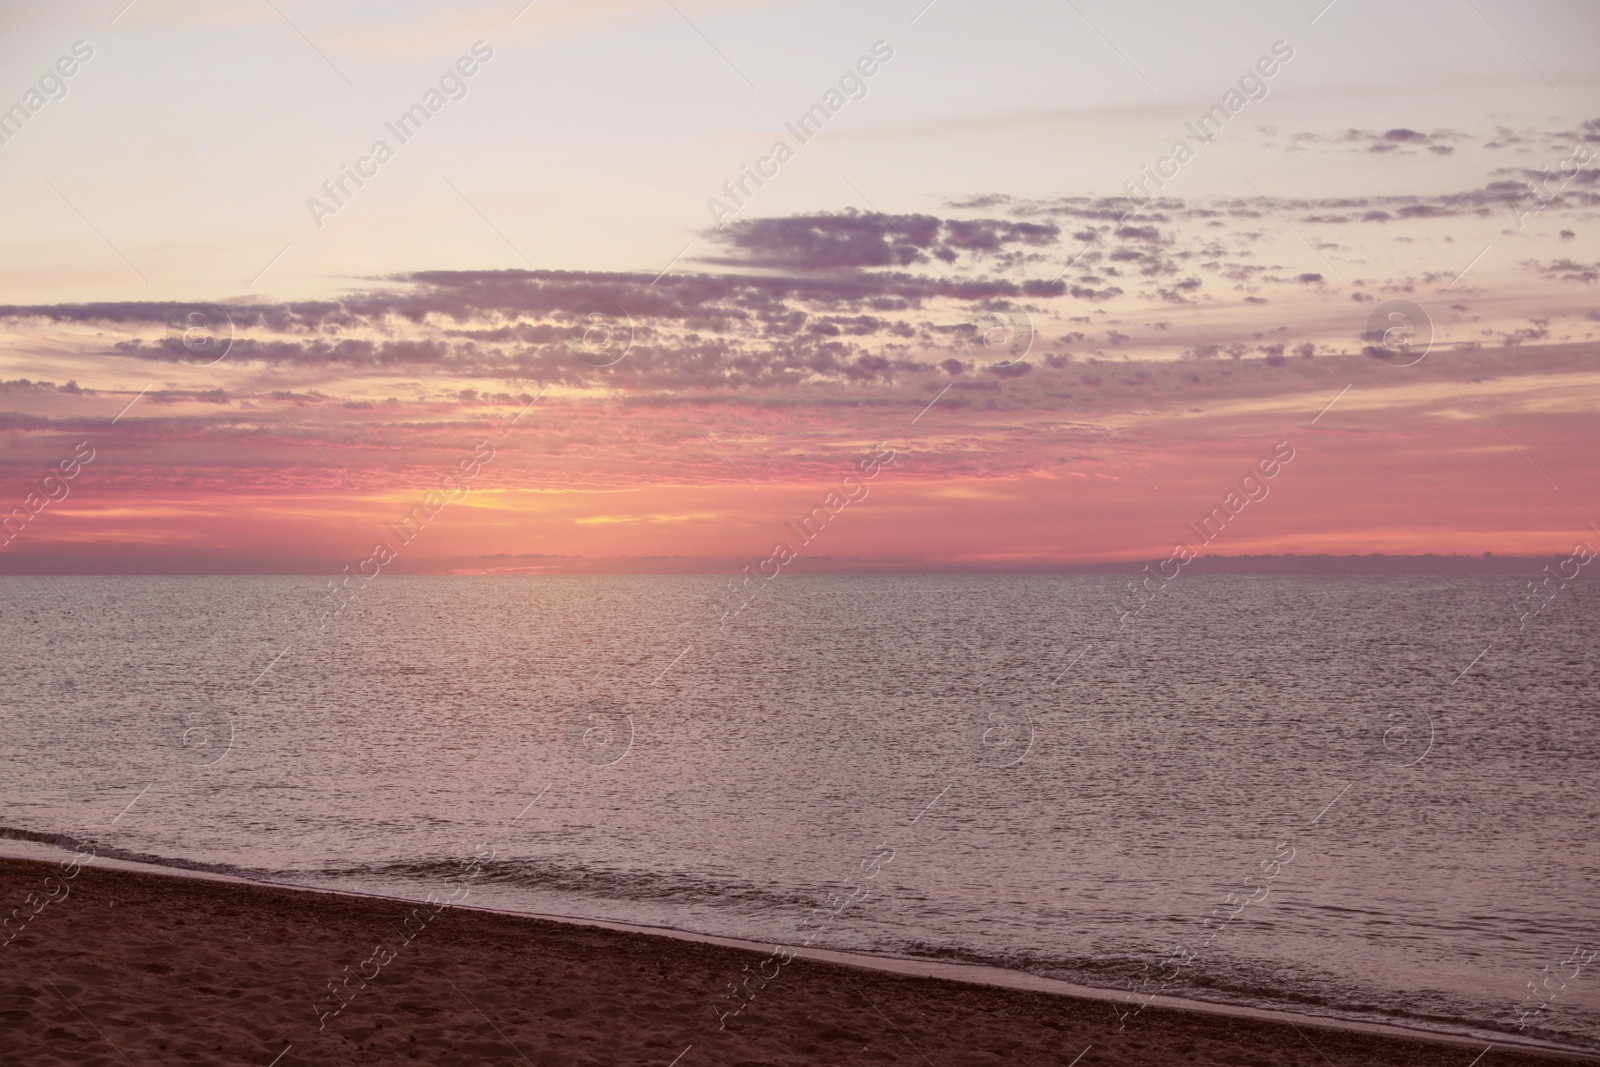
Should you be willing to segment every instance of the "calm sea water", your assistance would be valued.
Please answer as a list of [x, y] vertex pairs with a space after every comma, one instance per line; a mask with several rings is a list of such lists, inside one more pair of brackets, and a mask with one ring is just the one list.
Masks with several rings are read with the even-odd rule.
[[1118, 631], [1123, 580], [1100, 577], [781, 577], [720, 628], [722, 578], [379, 578], [319, 630], [323, 582], [296, 578], [11, 578], [0, 580], [0, 820], [12, 841], [87, 839], [103, 853], [280, 881], [416, 897], [450, 891], [464, 859], [494, 849], [466, 903], [504, 909], [607, 919], [794, 944], [809, 908], [837, 908], [813, 944], [884, 955], [986, 963], [1092, 985], [1480, 1033], [1522, 1034], [1600, 1048], [1600, 962], [1596, 910], [1600, 831], [1594, 577], [1582, 576], [1521, 630], [1517, 580], [1180, 577]]

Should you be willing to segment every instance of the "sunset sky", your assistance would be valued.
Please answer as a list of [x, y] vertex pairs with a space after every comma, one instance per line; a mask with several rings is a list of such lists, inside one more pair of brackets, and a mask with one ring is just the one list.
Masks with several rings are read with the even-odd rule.
[[[0, 23], [0, 301], [0, 516], [14, 514], [0, 572], [336, 573], [386, 542], [409, 573], [737, 572], [787, 541], [811, 570], [1032, 569], [1165, 557], [1258, 460], [1286, 441], [1294, 456], [1206, 553], [1564, 554], [1599, 522], [1600, 278], [1600, 7], [1573, 2], [1319, 0], [1211, 5], [896, 0], [880, 4], [608, 0], [433, 4], [114, 0], [6, 5]], [[874, 454], [893, 451], [867, 488], [804, 547], [789, 529]], [[435, 513], [408, 543], [386, 528], [420, 506]], [[494, 457], [448, 491], [482, 441]], [[94, 458], [48, 484], [86, 440]]]

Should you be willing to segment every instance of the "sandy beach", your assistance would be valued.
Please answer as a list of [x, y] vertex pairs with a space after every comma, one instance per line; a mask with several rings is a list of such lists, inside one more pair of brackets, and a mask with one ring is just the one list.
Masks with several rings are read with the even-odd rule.
[[[1148, 1009], [1119, 1033], [1116, 1010], [1105, 1002], [891, 974], [797, 958], [780, 968], [756, 953], [674, 938], [428, 905], [83, 867], [64, 898], [44, 906], [0, 954], [0, 1061], [9, 1064], [323, 1064], [524, 1062], [537, 1065], [696, 1064], [1193, 1064], [1292, 1065], [1396, 1064], [1465, 1067], [1482, 1047], [1157, 1008]], [[0, 859], [0, 886], [7, 901], [22, 900], [58, 868], [29, 861]], [[777, 974], [720, 1032], [714, 1002], [727, 1011], [727, 984], [762, 969]], [[1481, 1063], [1572, 1063], [1576, 1058], [1516, 1051], [1497, 1045]]]

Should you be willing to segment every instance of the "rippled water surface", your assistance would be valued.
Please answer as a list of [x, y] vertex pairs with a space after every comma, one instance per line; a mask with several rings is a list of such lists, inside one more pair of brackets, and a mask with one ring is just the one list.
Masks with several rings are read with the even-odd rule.
[[1181, 577], [1118, 628], [1124, 581], [1098, 577], [781, 577], [724, 624], [723, 578], [380, 578], [319, 629], [324, 583], [296, 578], [12, 578], [0, 580], [0, 799], [8, 837], [89, 840], [104, 852], [285, 881], [417, 897], [462, 892], [462, 861], [493, 849], [467, 903], [892, 955], [990, 963], [1093, 985], [1486, 1033], [1515, 1032], [1522, 1009], [1528, 1036], [1600, 1048], [1600, 957], [1583, 967], [1573, 951], [1600, 949], [1596, 594], [1581, 579], [1520, 630], [1517, 580]]

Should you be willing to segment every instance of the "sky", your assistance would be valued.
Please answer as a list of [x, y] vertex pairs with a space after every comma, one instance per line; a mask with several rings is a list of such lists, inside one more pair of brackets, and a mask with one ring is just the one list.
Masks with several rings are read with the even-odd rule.
[[471, 573], [740, 572], [781, 555], [800, 570], [1052, 570], [1197, 553], [1564, 555], [1595, 529], [1600, 135], [1595, 65], [1600, 13], [1591, 3], [1454, 0], [1237, 3], [814, 3], [605, 0], [480, 3], [116, 0], [4, 5], [0, 36], [0, 520], [0, 573]]

